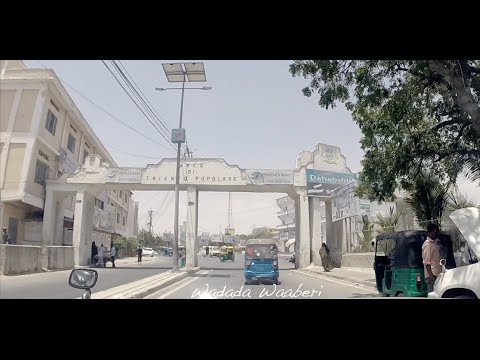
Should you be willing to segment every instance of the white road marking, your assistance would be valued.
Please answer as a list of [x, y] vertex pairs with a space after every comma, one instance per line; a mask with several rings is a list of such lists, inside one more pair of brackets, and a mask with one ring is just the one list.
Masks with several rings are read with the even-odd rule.
[[375, 293], [375, 289], [367, 289], [358, 285], [353, 284], [346, 281], [339, 280], [331, 278], [327, 278], [326, 276], [312, 274], [298, 270], [292, 270], [296, 272], [304, 275], [322, 279], [338, 284], [349, 286], [367, 292], [371, 293]]
[[[172, 285], [163, 290], [164, 291], [171, 287], [172, 287], [172, 290], [168, 291], [159, 297], [155, 298], [156, 299], [163, 299], [167, 297], [190, 284], [199, 279], [201, 278], [199, 277], [191, 277], [193, 278], [188, 279], [190, 278], [185, 279], [178, 283]], [[207, 270], [203, 270], [196, 273], [198, 275], [205, 275], [211, 272]]]

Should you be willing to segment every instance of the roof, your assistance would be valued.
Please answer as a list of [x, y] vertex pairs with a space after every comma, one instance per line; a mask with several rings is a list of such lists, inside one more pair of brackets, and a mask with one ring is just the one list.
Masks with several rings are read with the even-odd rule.
[[247, 245], [259, 245], [263, 244], [266, 245], [275, 244], [276, 246], [276, 242], [275, 239], [251, 239], [247, 241]]

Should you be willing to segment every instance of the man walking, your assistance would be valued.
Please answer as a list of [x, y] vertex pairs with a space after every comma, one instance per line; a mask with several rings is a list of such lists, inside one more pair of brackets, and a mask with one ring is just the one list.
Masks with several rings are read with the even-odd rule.
[[137, 262], [140, 266], [142, 262], [143, 249], [139, 246], [138, 245], [137, 253], [138, 259], [137, 257]]
[[3, 230], [2, 239], [3, 237], [3, 244], [10, 244], [10, 236], [8, 232], [6, 227], [4, 227]]
[[116, 251], [116, 247], [114, 245], [112, 241], [110, 252], [111, 256], [112, 267], [114, 268], [116, 267], [115, 264]]
[[430, 223], [427, 228], [427, 238], [422, 246], [422, 255], [424, 267], [424, 273], [426, 284], [427, 284], [428, 292], [432, 292], [436, 278], [439, 276], [442, 270], [442, 267], [440, 263], [441, 258], [440, 253], [440, 249], [437, 240], [439, 232], [439, 227], [435, 224]]

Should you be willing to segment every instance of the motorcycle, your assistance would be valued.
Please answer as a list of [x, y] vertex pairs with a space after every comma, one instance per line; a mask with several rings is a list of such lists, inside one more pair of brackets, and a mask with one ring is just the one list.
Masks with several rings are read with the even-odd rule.
[[82, 299], [91, 299], [91, 289], [95, 286], [98, 279], [98, 271], [91, 269], [74, 269], [71, 273], [69, 279], [69, 285], [75, 288], [84, 290], [82, 297]]

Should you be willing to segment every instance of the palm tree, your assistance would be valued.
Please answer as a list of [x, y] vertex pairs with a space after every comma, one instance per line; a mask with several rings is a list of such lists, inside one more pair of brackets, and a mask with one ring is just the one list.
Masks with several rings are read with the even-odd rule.
[[362, 218], [362, 234], [358, 234], [361, 239], [360, 251], [365, 252], [363, 251], [369, 252], [367, 251], [371, 251], [372, 243], [374, 236], [373, 231], [374, 233], [374, 223], [370, 222], [367, 215], [363, 215]]
[[440, 228], [442, 224], [442, 219], [448, 205], [451, 183], [443, 183], [436, 177], [425, 174], [419, 177], [410, 193], [410, 197], [405, 200], [410, 206], [412, 208], [421, 227], [425, 227], [428, 222], [435, 222]]
[[397, 210], [394, 209], [394, 207], [390, 207], [389, 210], [389, 214], [385, 216], [381, 214], [378, 214], [375, 223], [380, 229], [379, 231], [380, 233], [387, 232], [395, 231], [399, 221], [403, 213], [403, 209]]

